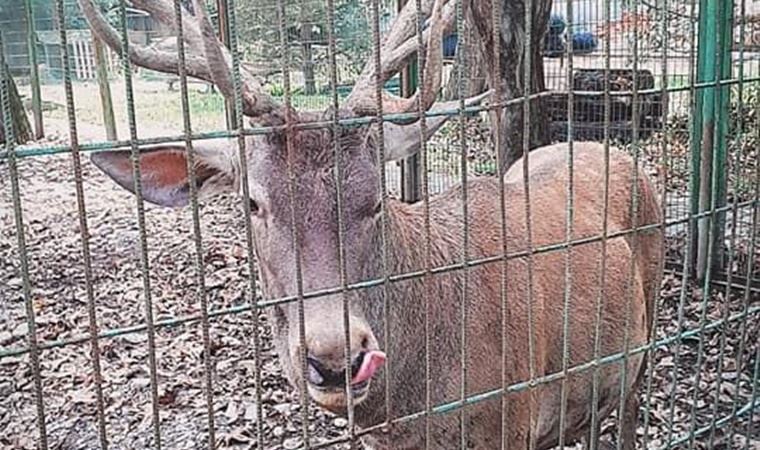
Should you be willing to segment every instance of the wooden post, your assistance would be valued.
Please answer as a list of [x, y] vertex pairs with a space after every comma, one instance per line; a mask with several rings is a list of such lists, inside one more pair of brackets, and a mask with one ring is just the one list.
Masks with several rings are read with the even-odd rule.
[[[224, 45], [230, 48], [231, 38], [229, 30], [228, 2], [227, 0], [217, 0], [217, 9], [219, 33], [220, 39]], [[237, 119], [235, 113], [235, 108], [233, 99], [225, 99], [225, 104], [227, 127], [230, 130], [237, 128]]]
[[41, 139], [44, 135], [44, 128], [43, 121], [40, 83], [37, 60], [36, 35], [33, 13], [31, 5], [31, 0], [25, 0], [25, 7], [27, 30], [27, 37], [29, 57], [32, 98], [32, 106], [34, 122], [34, 133], [35, 139]]
[[117, 132], [115, 118], [113, 108], [113, 104], [108, 75], [108, 61], [105, 52], [105, 48], [100, 40], [93, 32], [92, 39], [92, 45], [95, 58], [96, 70], [103, 115], [103, 122], [105, 127], [108, 140], [113, 141], [117, 140]]

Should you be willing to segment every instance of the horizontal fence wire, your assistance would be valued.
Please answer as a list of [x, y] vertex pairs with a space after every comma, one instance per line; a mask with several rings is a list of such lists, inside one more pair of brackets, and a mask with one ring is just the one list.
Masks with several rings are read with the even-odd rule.
[[[235, 138], [239, 136], [258, 136], [284, 131], [288, 127], [284, 126], [246, 127], [240, 130], [194, 133], [191, 137], [194, 141], [225, 138]], [[468, 106], [463, 109], [468, 114], [473, 114], [498, 110], [523, 103], [527, 101], [556, 95], [556, 90], [530, 94], [527, 98], [523, 97], [499, 102], [499, 101], [480, 106]], [[701, 90], [760, 82], [760, 76], [741, 79], [725, 79], [715, 82], [696, 83], [690, 86], [668, 88], [667, 92], [687, 92], [693, 89]], [[51, 155], [70, 152], [70, 146], [64, 145], [38, 146], [18, 145], [17, 158]], [[80, 150], [85, 152], [108, 151], [132, 146], [133, 140], [124, 140], [120, 141], [105, 141], [81, 144]], [[149, 138], [136, 138], [134, 142], [139, 146], [146, 146], [184, 141], [183, 135]], [[380, 122], [377, 117], [358, 117], [354, 118], [342, 118], [338, 120], [339, 125], [347, 127], [358, 127]], [[332, 123], [328, 121], [310, 121], [291, 125], [294, 130], [311, 130], [328, 128]], [[402, 123], [416, 118], [419, 113], [395, 113], [393, 114], [383, 114], [383, 122]], [[453, 117], [460, 114], [460, 108], [452, 108], [426, 112], [424, 116], [429, 118], [446, 116]], [[572, 90], [575, 95], [602, 96], [605, 94], [595, 91]], [[632, 95], [632, 91], [617, 91], [608, 93], [613, 97], [617, 96], [624, 97]], [[661, 93], [661, 89], [638, 90], [640, 95]], [[0, 159], [8, 159], [8, 150], [0, 152]]]
[[[509, 253], [505, 255], [497, 254], [489, 257], [467, 260], [467, 267], [476, 267], [499, 262], [505, 259], [510, 260], [564, 250], [568, 247], [600, 242], [604, 239], [609, 239], [630, 236], [637, 232], [644, 232], [658, 228], [663, 224], [653, 224], [639, 227], [636, 232], [632, 229], [609, 233], [605, 236], [594, 236], [586, 238], [579, 238], [572, 241], [535, 247], [530, 250]], [[209, 311], [209, 317], [216, 317], [246, 312], [256, 309], [264, 309], [274, 306], [297, 302], [299, 296], [286, 296], [273, 299], [256, 301], [253, 306], [245, 305]], [[348, 291], [358, 291], [382, 285], [386, 282], [393, 283], [425, 277], [425, 270], [396, 274], [391, 274], [386, 277], [354, 283], [349, 283], [344, 287]], [[146, 325], [136, 325], [102, 332], [98, 336], [109, 338], [146, 331]], [[156, 321], [156, 327], [173, 327], [202, 319], [198, 315]], [[55, 348], [83, 342], [88, 338], [81, 336], [68, 339], [38, 344], [40, 349]], [[304, 300], [316, 299], [339, 293], [343, 288], [336, 287], [315, 291], [308, 291], [303, 294]], [[461, 270], [465, 263], [452, 263], [454, 264], [432, 267], [429, 273], [436, 275]], [[669, 227], [693, 221], [693, 220], [711, 216], [709, 211], [684, 218], [667, 221], [665, 226]], [[0, 359], [29, 353], [31, 348], [0, 349]], [[738, 203], [738, 208], [751, 210], [760, 207], [760, 199]], [[716, 209], [716, 213], [731, 211], [732, 205]], [[751, 277], [746, 278], [748, 286], [753, 285], [760, 281]], [[758, 289], [748, 287], [748, 293]]]

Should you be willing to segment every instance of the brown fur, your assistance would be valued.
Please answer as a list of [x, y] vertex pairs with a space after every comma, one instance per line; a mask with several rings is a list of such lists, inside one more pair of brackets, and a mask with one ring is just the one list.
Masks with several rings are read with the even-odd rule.
[[[424, 409], [424, 301], [431, 301], [431, 374], [434, 405], [459, 400], [461, 385], [461, 318], [463, 275], [459, 272], [391, 285], [391, 320], [393, 334], [382, 343], [391, 356], [391, 419]], [[518, 258], [508, 261], [506, 299], [506, 335], [503, 331], [500, 288], [501, 262], [469, 268], [467, 286], [467, 395], [485, 392], [502, 387], [502, 338], [507, 340], [506, 384], [529, 380], [528, 343], [528, 258]], [[659, 230], [639, 234], [635, 263], [631, 237], [611, 239], [607, 242], [606, 294], [602, 300], [601, 357], [624, 351], [624, 329], [629, 329], [629, 348], [646, 342], [651, 321], [652, 302], [658, 288], [661, 253], [660, 234]], [[498, 448], [502, 439], [512, 448], [526, 448], [531, 431], [539, 449], [557, 445], [561, 382], [554, 382], [536, 387], [533, 405], [528, 393], [508, 394], [504, 418], [498, 398], [468, 407], [465, 412], [469, 444], [474, 448]], [[562, 371], [562, 314], [564, 298], [565, 250], [560, 250], [533, 256], [532, 311], [535, 329], [533, 346], [535, 378]], [[565, 241], [566, 169], [566, 144], [539, 149], [531, 154], [531, 220], [534, 248]], [[569, 366], [585, 363], [593, 358], [595, 309], [599, 291], [601, 242], [573, 246], [571, 253], [571, 280], [569, 304]], [[600, 145], [575, 143], [573, 238], [600, 236], [602, 224], [603, 180], [603, 153]], [[470, 245], [468, 259], [474, 260], [500, 254], [501, 246], [498, 183], [495, 178], [475, 179], [468, 183]], [[393, 203], [390, 209], [392, 272], [401, 273], [424, 268], [424, 230], [422, 206]], [[431, 242], [434, 268], [460, 262], [463, 222], [459, 187], [431, 200]], [[634, 171], [629, 157], [613, 149], [610, 165], [609, 233], [630, 229], [633, 223], [629, 210]], [[577, 440], [589, 433], [592, 371], [568, 377], [566, 442]], [[508, 253], [527, 250], [521, 160], [506, 175]], [[424, 421], [396, 428], [387, 436], [368, 439], [375, 448], [424, 448]], [[600, 409], [602, 418], [618, 406], [620, 389], [620, 364], [611, 364], [600, 369]], [[452, 413], [432, 418], [434, 448], [459, 448], [460, 414]], [[660, 222], [659, 207], [651, 185], [643, 173], [639, 173], [639, 203], [636, 218], [638, 226]], [[359, 406], [358, 422], [367, 427], [385, 419], [381, 389]], [[626, 392], [635, 392], [642, 355], [629, 358]], [[382, 300], [378, 291], [365, 312], [373, 330], [383, 329], [375, 307]], [[631, 416], [624, 427], [635, 430], [636, 418]], [[507, 436], [501, 436], [502, 420], [506, 425]], [[531, 408], [538, 423], [531, 424]], [[626, 311], [631, 313], [626, 327]]]
[[[302, 350], [332, 371], [344, 370], [347, 330], [352, 359], [364, 351], [382, 349], [388, 353], [388, 363], [366, 390], [355, 398], [357, 424], [368, 427], [425, 410], [428, 373], [432, 406], [459, 401], [463, 392], [469, 396], [563, 372], [563, 312], [567, 300], [568, 367], [590, 362], [594, 357], [597, 302], [601, 300], [600, 357], [622, 353], [627, 348], [641, 346], [650, 335], [662, 261], [660, 228], [606, 240], [605, 279], [601, 280], [601, 242], [597, 240], [554, 250], [526, 257], [526, 251], [566, 242], [567, 144], [557, 144], [530, 152], [530, 241], [528, 237], [521, 160], [505, 174], [506, 236], [509, 259], [506, 264], [506, 289], [502, 298], [502, 245], [499, 185], [496, 177], [472, 179], [467, 184], [468, 218], [463, 218], [461, 185], [430, 199], [430, 275], [397, 281], [377, 286], [313, 298], [303, 302], [303, 337], [298, 302], [269, 307], [274, 340], [285, 373], [295, 387], [302, 387]], [[385, 253], [390, 276], [426, 270], [427, 258], [423, 203], [411, 205], [391, 200], [387, 206], [387, 249], [384, 253], [378, 170], [373, 137], [360, 130], [346, 130], [338, 138], [324, 130], [300, 131], [288, 142], [282, 134], [253, 137], [247, 140], [248, 166], [243, 168], [222, 141], [197, 148], [203, 175], [201, 194], [239, 187], [242, 169], [248, 172], [250, 198], [258, 207], [251, 217], [264, 297], [271, 299], [322, 290], [337, 287], [341, 280], [337, 217], [334, 139], [339, 139], [343, 150], [341, 166], [343, 237], [343, 264], [347, 284], [382, 278]], [[562, 381], [556, 380], [430, 418], [430, 449], [460, 448], [462, 427], [470, 448], [493, 449], [505, 443], [511, 448], [527, 448], [530, 438], [543, 450], [558, 444]], [[651, 183], [626, 154], [614, 149], [610, 151], [608, 234], [661, 222], [660, 209]], [[602, 233], [605, 171], [603, 146], [592, 143], [574, 143], [573, 240], [596, 238]], [[604, 418], [620, 404], [621, 389], [626, 393], [623, 427], [624, 447], [633, 449], [637, 414], [636, 392], [644, 354], [627, 357], [625, 383], [621, 360], [598, 368], [600, 418]], [[593, 369], [569, 375], [566, 380], [565, 443], [569, 443], [590, 435]], [[365, 437], [370, 446], [380, 449], [424, 449], [427, 428], [423, 417]], [[133, 186], [127, 151], [93, 155], [95, 163], [125, 187]], [[143, 177], [146, 199], [169, 206], [187, 202], [186, 189], [168, 189], [153, 177]], [[341, 414], [346, 412], [345, 386], [323, 390], [306, 383], [308, 393], [319, 405]], [[463, 242], [465, 227], [468, 234], [467, 261], [493, 258], [492, 262], [455, 270], [439, 271], [464, 261]], [[177, 162], [179, 158], [145, 158], [145, 173], [176, 172], [177, 167], [146, 167], [152, 161]], [[296, 202], [291, 211], [288, 178], [294, 175], [293, 192]], [[350, 326], [346, 330], [343, 304], [349, 305]], [[631, 202], [634, 185], [638, 194], [635, 211]], [[386, 412], [385, 382], [391, 392]], [[566, 260], [569, 264], [570, 283], [566, 286]], [[294, 273], [301, 268], [300, 287]], [[425, 338], [426, 328], [430, 330], [428, 350]]]

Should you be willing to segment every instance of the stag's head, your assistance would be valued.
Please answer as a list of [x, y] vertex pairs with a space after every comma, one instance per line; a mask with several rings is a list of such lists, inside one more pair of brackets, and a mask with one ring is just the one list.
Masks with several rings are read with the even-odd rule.
[[[441, 80], [441, 43], [445, 30], [452, 26], [454, 7], [445, 0], [425, 0], [419, 16], [412, 1], [402, 10], [383, 43], [379, 67], [369, 62], [341, 108], [320, 112], [299, 112], [279, 104], [263, 92], [252, 76], [242, 69], [242, 109], [254, 127], [270, 127], [271, 132], [245, 137], [243, 166], [237, 140], [195, 141], [193, 147], [196, 187], [200, 196], [227, 191], [247, 192], [256, 251], [265, 296], [269, 298], [292, 297], [300, 293], [324, 290], [364, 279], [370, 258], [375, 258], [379, 221], [383, 212], [379, 179], [384, 162], [408, 156], [446, 120], [446, 116], [429, 117], [423, 132], [419, 121], [351, 126], [330, 126], [335, 118], [376, 116], [380, 100], [386, 113], [406, 113], [418, 110], [455, 109], [455, 103], [435, 103]], [[348, 334], [345, 325], [342, 297], [332, 294], [304, 301], [305, 335], [302, 349], [299, 323], [300, 311], [296, 301], [274, 307], [274, 324], [286, 372], [296, 387], [305, 379], [308, 392], [318, 404], [335, 411], [343, 411], [348, 399], [347, 381], [356, 404], [366, 398], [372, 378], [386, 358], [374, 331], [362, 312], [362, 292], [348, 293], [349, 305]], [[215, 36], [203, 6], [196, 0], [193, 12], [181, 11], [187, 74], [214, 83], [226, 97], [234, 97], [230, 54]], [[179, 144], [142, 149], [140, 156], [142, 195], [146, 201], [165, 206], [183, 206], [189, 202], [190, 185], [187, 168], [187, 149]], [[387, 93], [376, 99], [376, 83], [384, 83], [398, 71], [418, 48], [417, 21], [420, 16], [431, 18], [423, 34], [425, 70], [424, 84], [412, 98], [400, 98]], [[129, 150], [93, 154], [92, 161], [121, 186], [131, 191], [135, 188]], [[174, 74], [180, 69], [176, 50], [130, 45], [129, 56], [133, 64]], [[122, 49], [117, 33], [111, 29], [91, 0], [79, 0], [93, 31], [114, 49]], [[131, 1], [176, 31], [179, 24], [170, 1], [135, 0]], [[299, 125], [315, 121], [327, 123], [326, 127], [305, 129]], [[384, 146], [384, 161], [380, 160], [380, 145]], [[467, 100], [470, 105], [484, 96]], [[297, 266], [303, 277], [297, 279]]]

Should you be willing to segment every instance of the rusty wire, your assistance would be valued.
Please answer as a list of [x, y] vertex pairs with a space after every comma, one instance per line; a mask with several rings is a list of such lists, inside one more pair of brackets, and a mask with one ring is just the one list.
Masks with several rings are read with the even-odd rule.
[[213, 364], [208, 309], [208, 301], [206, 293], [205, 271], [203, 257], [204, 253], [203, 249], [198, 197], [198, 185], [195, 160], [196, 154], [192, 139], [192, 130], [191, 113], [189, 104], [182, 6], [180, 0], [174, 0], [174, 12], [177, 25], [178, 72], [180, 83], [180, 89], [181, 105], [185, 138], [186, 164], [187, 168], [193, 233], [193, 240], [195, 248], [195, 273], [196, 277], [195, 296], [201, 308], [201, 325], [203, 346], [204, 350], [202, 354], [204, 377], [203, 391], [206, 402], [206, 410], [208, 429], [208, 440], [207, 445], [210, 450], [216, 449], [216, 428], [214, 416], [213, 377]]
[[[248, 291], [250, 298], [249, 305], [242, 309], [252, 311], [252, 333], [253, 337], [255, 366], [254, 377], [256, 408], [256, 440], [257, 448], [264, 448], [263, 409], [261, 379], [262, 381], [262, 358], [261, 353], [259, 309], [256, 298], [258, 274], [253, 243], [254, 239], [250, 218], [251, 214], [249, 177], [247, 170], [240, 170], [242, 219], [246, 244], [246, 259], [249, 278]], [[241, 167], [247, 167], [247, 157], [243, 118], [241, 69], [241, 58], [238, 43], [236, 12], [234, 0], [227, 0], [229, 9], [230, 50], [232, 58], [233, 103], [235, 112], [234, 116], [236, 121], [235, 126], [237, 145]]]
[[33, 373], [34, 397], [37, 416], [36, 420], [39, 436], [39, 446], [41, 450], [47, 450], [48, 446], [47, 428], [45, 422], [45, 416], [44, 397], [40, 367], [39, 352], [35, 314], [32, 296], [28, 257], [19, 184], [19, 178], [15, 148], [15, 140], [13, 118], [11, 113], [9, 81], [10, 74], [6, 66], [2, 32], [0, 32], [0, 81], [2, 85], [0, 92], [0, 106], [3, 112], [4, 127], [13, 202], [13, 207], [22, 282], [23, 296], [28, 329], [27, 334], [31, 368]]
[[[469, 311], [470, 307], [469, 292], [470, 279], [469, 256], [470, 248], [468, 190], [468, 149], [466, 128], [465, 95], [464, 91], [465, 79], [464, 67], [466, 60], [466, 35], [464, 24], [463, 0], [456, 0], [456, 28], [458, 32], [458, 42], [459, 48], [456, 56], [459, 62], [457, 66], [457, 95], [459, 102], [458, 127], [458, 139], [460, 147], [460, 159], [462, 216], [461, 255], [462, 264], [461, 275], [460, 337], [461, 341], [460, 360], [461, 367], [460, 376], [460, 401], [464, 403], [467, 397], [468, 377], [467, 351]], [[464, 450], [469, 447], [467, 439], [468, 429], [468, 411], [464, 404], [459, 411], [460, 429], [460, 448]]]
[[140, 266], [143, 285], [144, 307], [145, 320], [148, 344], [148, 356], [150, 379], [152, 425], [153, 423], [153, 437], [157, 450], [162, 448], [161, 440], [156, 352], [156, 333], [154, 322], [149, 259], [148, 255], [147, 230], [145, 218], [144, 201], [142, 193], [142, 180], [140, 166], [140, 151], [137, 142], [138, 137], [131, 63], [129, 56], [129, 44], [126, 0], [120, 0], [118, 8], [122, 51], [121, 58], [123, 75], [125, 79], [127, 106], [127, 113], [131, 146], [131, 156], [137, 219], [139, 232], [140, 252]]
[[62, 50], [63, 77], [70, 139], [72, 167], [73, 168], [81, 242], [87, 304], [89, 340], [91, 348], [90, 353], [93, 366], [93, 375], [95, 386], [98, 432], [101, 450], [107, 450], [109, 445], [106, 431], [105, 404], [103, 390], [103, 380], [100, 357], [99, 334], [93, 285], [92, 261], [90, 247], [90, 235], [86, 211], [86, 206], [84, 190], [76, 115], [71, 75], [70, 57], [68, 47], [68, 40], [65, 23], [65, 13], [63, 0], [56, 0], [56, 7]]
[[[300, 388], [303, 393], [307, 393], [307, 358], [304, 294], [300, 236], [295, 186], [295, 180], [296, 174], [293, 167], [293, 161], [296, 149], [292, 146], [296, 131], [292, 128], [297, 119], [293, 117], [292, 93], [290, 71], [290, 56], [288, 44], [286, 8], [284, 0], [277, 0], [277, 15], [280, 47], [283, 53], [282, 64], [282, 69], [284, 81], [284, 95], [286, 131], [285, 137], [287, 154], [286, 158], [287, 184], [291, 224], [290, 229], [296, 276], [296, 287], [298, 302], [298, 316], [299, 356], [301, 367]], [[310, 448], [309, 425], [309, 399], [307, 395], [301, 395], [302, 433], [305, 448]]]

